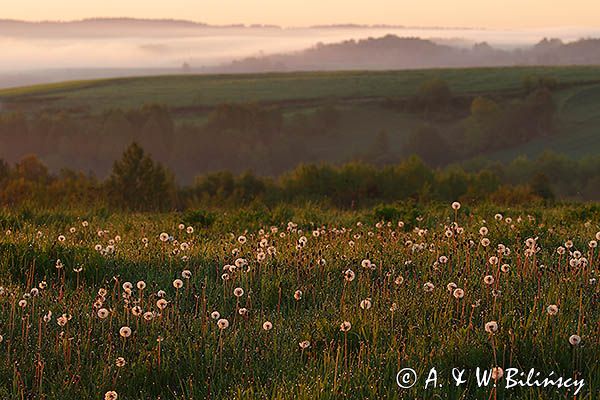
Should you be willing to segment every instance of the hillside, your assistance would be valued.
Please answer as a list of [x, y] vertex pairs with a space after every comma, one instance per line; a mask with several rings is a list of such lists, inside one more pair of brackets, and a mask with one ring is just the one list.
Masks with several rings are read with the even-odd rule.
[[399, 37], [395, 35], [387, 35], [383, 37], [358, 40], [350, 40], [339, 43], [327, 44], [319, 44], [306, 50], [293, 53], [277, 54], [258, 57], [248, 57], [219, 67], [208, 69], [217, 72], [299, 71], [322, 70], [349, 70], [362, 69], [377, 70], [396, 69], [472, 67], [532, 65], [600, 65], [600, 39], [583, 39], [567, 43], [557, 39], [544, 39], [532, 46], [526, 46], [511, 50], [494, 47], [485, 42], [477, 43], [469, 47], [448, 45], [431, 40], [411, 37]]
[[[436, 156], [435, 163], [444, 164], [480, 156], [507, 161], [521, 155], [535, 156], [548, 148], [575, 157], [597, 154], [600, 147], [598, 104], [600, 100], [600, 67], [515, 67], [511, 68], [448, 69], [369, 72], [321, 72], [232, 75], [195, 75], [79, 81], [19, 88], [0, 91], [0, 157], [13, 163], [26, 154], [36, 153], [54, 172], [66, 167], [95, 173], [103, 177], [128, 143], [137, 140], [155, 157], [169, 166], [181, 180], [188, 182], [200, 173], [224, 169], [239, 171], [250, 169], [265, 175], [279, 174], [302, 162], [342, 162], [359, 159], [379, 164], [393, 163], [420, 149], [411, 141], [424, 126], [434, 127], [440, 136], [427, 148], [452, 151]], [[490, 99], [507, 112], [528, 97], [523, 81], [528, 77], [553, 80], [552, 99], [555, 109], [551, 126], [534, 134], [503, 140], [504, 136], [518, 130], [528, 131], [526, 120], [537, 114], [526, 113], [520, 127], [500, 127], [468, 152], [461, 151], [472, 141], [470, 104], [478, 95]], [[453, 95], [445, 107], [431, 112], [411, 106], [425, 83], [437, 80], [445, 82]]]

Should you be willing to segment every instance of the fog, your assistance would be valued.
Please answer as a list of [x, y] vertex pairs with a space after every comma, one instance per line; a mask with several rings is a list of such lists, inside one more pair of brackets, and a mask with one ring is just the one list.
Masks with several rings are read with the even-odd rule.
[[[188, 63], [193, 69], [218, 65], [244, 57], [298, 51], [320, 43], [332, 43], [350, 39], [360, 39], [393, 34], [403, 37], [418, 37], [456, 46], [469, 46], [478, 42], [486, 42], [495, 47], [508, 49], [533, 45], [544, 37], [558, 38], [568, 42], [581, 38], [600, 36], [600, 29], [568, 28], [517, 30], [456, 29], [337, 26], [333, 27], [294, 28], [260, 27], [212, 27], [199, 25], [182, 29], [176, 26], [171, 29], [167, 23], [158, 27], [152, 26], [134, 31], [123, 29], [123, 21], [112, 29], [99, 29], [96, 25], [88, 26], [85, 31], [70, 28], [62, 31], [54, 25], [51, 35], [40, 27], [27, 25], [16, 30], [12, 25], [4, 26], [0, 20], [0, 46], [4, 55], [0, 67], [0, 87], [62, 79], [64, 75], [48, 72], [57, 69], [94, 69], [99, 72], [84, 77], [101, 77], [101, 69], [165, 69], [171, 71], [181, 68], [183, 63]], [[103, 75], [120, 74], [116, 72]], [[74, 73], [73, 78], [80, 77]]]

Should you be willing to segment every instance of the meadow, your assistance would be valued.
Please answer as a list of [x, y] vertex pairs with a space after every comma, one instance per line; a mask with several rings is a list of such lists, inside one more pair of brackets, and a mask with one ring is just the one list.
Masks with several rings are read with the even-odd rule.
[[408, 96], [414, 94], [423, 82], [433, 78], [439, 78], [447, 82], [456, 94], [481, 94], [501, 92], [508, 93], [519, 91], [525, 76], [552, 76], [564, 85], [600, 83], [598, 66], [571, 66], [566, 67], [505, 67], [387, 71], [352, 71], [276, 73], [221, 75], [183, 75], [106, 79], [58, 83], [0, 90], [0, 99], [8, 105], [21, 103], [28, 107], [74, 108], [90, 110], [96, 112], [117, 107], [138, 107], [149, 102], [164, 104], [170, 107], [213, 106], [223, 103], [238, 102], [271, 102], [309, 100], [333, 98], [379, 98]]
[[[597, 283], [600, 239], [599, 208], [595, 205], [504, 208], [488, 205], [433, 204], [404, 204], [360, 211], [344, 211], [313, 206], [264, 208], [220, 209], [159, 214], [112, 213], [105, 210], [65, 210], [3, 209], [0, 214], [0, 399], [341, 399], [477, 399], [597, 399], [600, 393], [600, 287]], [[505, 387], [505, 372], [511, 367], [585, 380], [580, 394], [573, 396], [574, 388]], [[494, 372], [491, 384], [480, 388], [472, 373], [460, 387], [451, 384], [451, 368], [465, 368], [471, 372], [478, 367]], [[421, 378], [415, 386], [403, 390], [397, 383], [397, 372], [412, 367]], [[424, 389], [424, 378], [433, 366], [439, 373], [438, 387]]]

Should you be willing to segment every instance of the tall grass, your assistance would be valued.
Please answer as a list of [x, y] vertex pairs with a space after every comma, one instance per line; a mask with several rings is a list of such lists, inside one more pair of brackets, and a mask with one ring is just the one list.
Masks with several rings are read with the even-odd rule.
[[[404, 214], [411, 218], [380, 222], [372, 212], [338, 212], [309, 208], [255, 212], [251, 210], [215, 211], [211, 222], [196, 227], [179, 214], [109, 214], [92, 212], [0, 212], [0, 276], [2, 288], [0, 306], [0, 398], [93, 399], [115, 390], [119, 399], [267, 398], [271, 399], [408, 398], [492, 398], [545, 399], [569, 397], [566, 389], [536, 388], [504, 389], [501, 378], [497, 387], [478, 388], [474, 378], [456, 388], [449, 380], [451, 368], [519, 367], [586, 379], [580, 399], [596, 399], [600, 391], [600, 320], [597, 241], [600, 236], [597, 216], [579, 212], [581, 207], [500, 210], [490, 206], [453, 208], [434, 204], [416, 215], [409, 209]], [[398, 370], [413, 367], [422, 377], [434, 366], [444, 378], [442, 388], [423, 390], [423, 381], [411, 389], [400, 389], [395, 382]], [[485, 324], [496, 321], [498, 332], [486, 332]], [[573, 334], [582, 338], [579, 346], [568, 343]], [[121, 327], [130, 327], [132, 336], [120, 336]], [[345, 320], [352, 326], [346, 333], [339, 328]], [[229, 326], [220, 330], [217, 320], [226, 319]], [[555, 316], [548, 313], [550, 304], [559, 307]], [[263, 329], [268, 320], [273, 329]]]

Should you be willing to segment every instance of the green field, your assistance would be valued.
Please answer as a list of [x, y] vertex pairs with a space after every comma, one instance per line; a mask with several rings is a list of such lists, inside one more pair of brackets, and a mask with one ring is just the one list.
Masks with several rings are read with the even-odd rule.
[[520, 89], [523, 78], [529, 75], [552, 76], [564, 84], [600, 82], [600, 67], [498, 67], [492, 68], [444, 69], [373, 72], [311, 72], [274, 74], [166, 76], [99, 80], [35, 86], [23, 88], [0, 90], [0, 100], [7, 103], [20, 103], [30, 106], [100, 110], [115, 107], [136, 107], [149, 102], [161, 103], [172, 107], [209, 106], [229, 102], [280, 102], [288, 100], [308, 100], [334, 98], [402, 97], [414, 94], [421, 83], [434, 77], [446, 80], [456, 94], [468, 94], [505, 92]]
[[[514, 368], [581, 380], [585, 383], [576, 399], [595, 400], [600, 394], [600, 317], [598, 275], [599, 206], [559, 206], [552, 208], [510, 209], [464, 204], [457, 212], [448, 205], [405, 205], [354, 212], [306, 208], [245, 209], [163, 214], [130, 214], [102, 211], [0, 211], [0, 399], [101, 399], [116, 393], [119, 399], [413, 399], [572, 399], [575, 388], [506, 387], [507, 375], [478, 388], [475, 369]], [[397, 385], [397, 372], [410, 367], [420, 376], [417, 385], [403, 390]], [[451, 368], [466, 368], [465, 383], [453, 385]], [[432, 367], [439, 373], [435, 387], [423, 388]]]
[[[334, 104], [341, 110], [343, 118], [336, 139], [318, 138], [314, 141], [315, 151], [312, 156], [316, 160], [347, 160], [366, 150], [378, 132], [386, 131], [390, 138], [390, 151], [401, 155], [406, 138], [423, 121], [421, 117], [388, 109], [380, 105], [386, 99], [404, 99], [414, 95], [423, 82], [436, 77], [445, 80], [455, 95], [471, 97], [480, 94], [496, 98], [509, 97], [519, 92], [524, 78], [528, 76], [554, 77], [561, 84], [555, 92], [558, 108], [558, 125], [551, 136], [539, 138], [525, 144], [484, 155], [491, 159], [508, 160], [520, 155], [534, 156], [548, 149], [578, 157], [597, 153], [600, 148], [600, 136], [597, 129], [600, 116], [600, 67], [507, 67], [501, 68], [450, 69], [368, 72], [329, 72], [270, 74], [166, 76], [71, 82], [14, 89], [0, 90], [0, 102], [4, 110], [19, 110], [27, 112], [43, 110], [53, 113], [65, 111], [78, 115], [97, 114], [105, 110], [117, 108], [130, 109], [149, 103], [163, 104], [168, 106], [178, 122], [204, 123], [209, 112], [218, 104], [253, 102], [280, 107], [286, 117], [299, 112], [309, 112], [316, 107], [325, 104]], [[441, 123], [441, 130], [452, 128], [452, 123]]]

